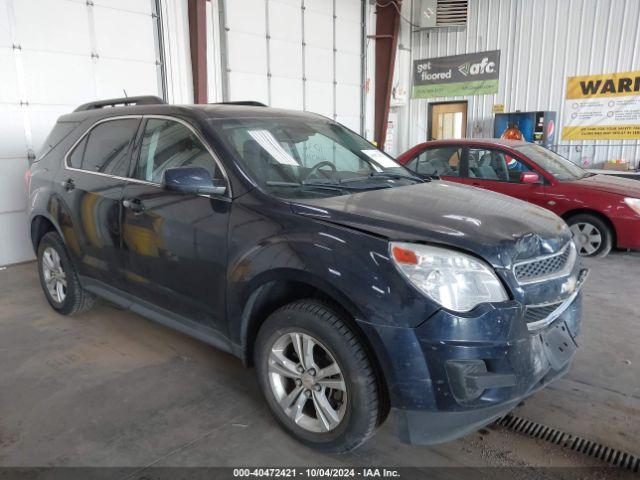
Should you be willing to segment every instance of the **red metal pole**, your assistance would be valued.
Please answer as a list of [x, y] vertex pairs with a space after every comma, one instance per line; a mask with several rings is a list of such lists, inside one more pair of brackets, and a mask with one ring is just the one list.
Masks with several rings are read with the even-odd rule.
[[387, 125], [393, 81], [393, 75], [400, 24], [400, 11], [402, 0], [379, 0], [377, 7], [376, 29], [375, 72], [375, 111], [374, 136], [379, 148], [383, 148], [386, 139]]
[[188, 0], [188, 14], [190, 43], [194, 97], [194, 103], [207, 103], [207, 64], [206, 41], [206, 0]]

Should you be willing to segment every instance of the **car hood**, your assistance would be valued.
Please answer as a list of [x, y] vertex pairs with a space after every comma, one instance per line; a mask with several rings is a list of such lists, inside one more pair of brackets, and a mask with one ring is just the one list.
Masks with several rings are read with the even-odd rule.
[[348, 195], [293, 202], [292, 207], [294, 212], [333, 223], [346, 226], [394, 240], [425, 242], [448, 245], [472, 252], [486, 260], [496, 267], [510, 268], [515, 260], [545, 255], [559, 250], [571, 237], [568, 227], [558, 216], [540, 207], [500, 194], [444, 181], [433, 181], [427, 183], [401, 187], [374, 190]]
[[628, 197], [640, 198], [640, 181], [632, 179], [609, 175], [596, 174], [594, 175], [570, 182], [573, 185], [578, 185], [585, 188], [592, 189], [615, 194]]

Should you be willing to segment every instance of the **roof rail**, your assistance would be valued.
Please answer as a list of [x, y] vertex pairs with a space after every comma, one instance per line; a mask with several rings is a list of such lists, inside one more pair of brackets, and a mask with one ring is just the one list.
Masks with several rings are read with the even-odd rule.
[[105, 107], [130, 106], [135, 105], [148, 105], [167, 104], [164, 100], [156, 96], [150, 96], [144, 96], [126, 97], [103, 100], [85, 103], [76, 108], [74, 112], [86, 111], [104, 108]]
[[221, 105], [228, 105], [249, 106], [264, 107], [268, 107], [267, 105], [261, 102], [248, 100], [249, 101], [238, 101], [218, 102], [214, 104]]

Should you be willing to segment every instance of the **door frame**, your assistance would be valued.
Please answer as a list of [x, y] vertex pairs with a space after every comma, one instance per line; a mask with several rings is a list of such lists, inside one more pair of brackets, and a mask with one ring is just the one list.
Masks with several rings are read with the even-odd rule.
[[465, 139], [466, 137], [467, 124], [468, 112], [468, 100], [450, 100], [452, 101], [432, 102], [428, 102], [428, 109], [427, 116], [428, 114], [427, 129], [427, 141], [435, 140], [433, 137], [433, 124], [432, 120], [433, 110], [433, 106], [436, 106], [450, 104], [465, 104], [464, 125], [465, 123]]

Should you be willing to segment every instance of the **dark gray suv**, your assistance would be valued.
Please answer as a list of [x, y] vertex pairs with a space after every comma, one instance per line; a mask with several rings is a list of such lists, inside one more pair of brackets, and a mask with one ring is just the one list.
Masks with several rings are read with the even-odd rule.
[[421, 180], [353, 132], [319, 115], [267, 108], [254, 103], [171, 106], [152, 96], [90, 103], [59, 119], [28, 174], [32, 239], [44, 293], [52, 308], [65, 315], [88, 311], [97, 295], [195, 337], [255, 365], [264, 396], [278, 422], [300, 441], [326, 451], [346, 451], [363, 443], [393, 410], [403, 441], [429, 443], [449, 441], [482, 426], [513, 408], [519, 401], [565, 373], [571, 365], [580, 318], [580, 290], [584, 277], [567, 225], [553, 213], [509, 197], [439, 180]]

